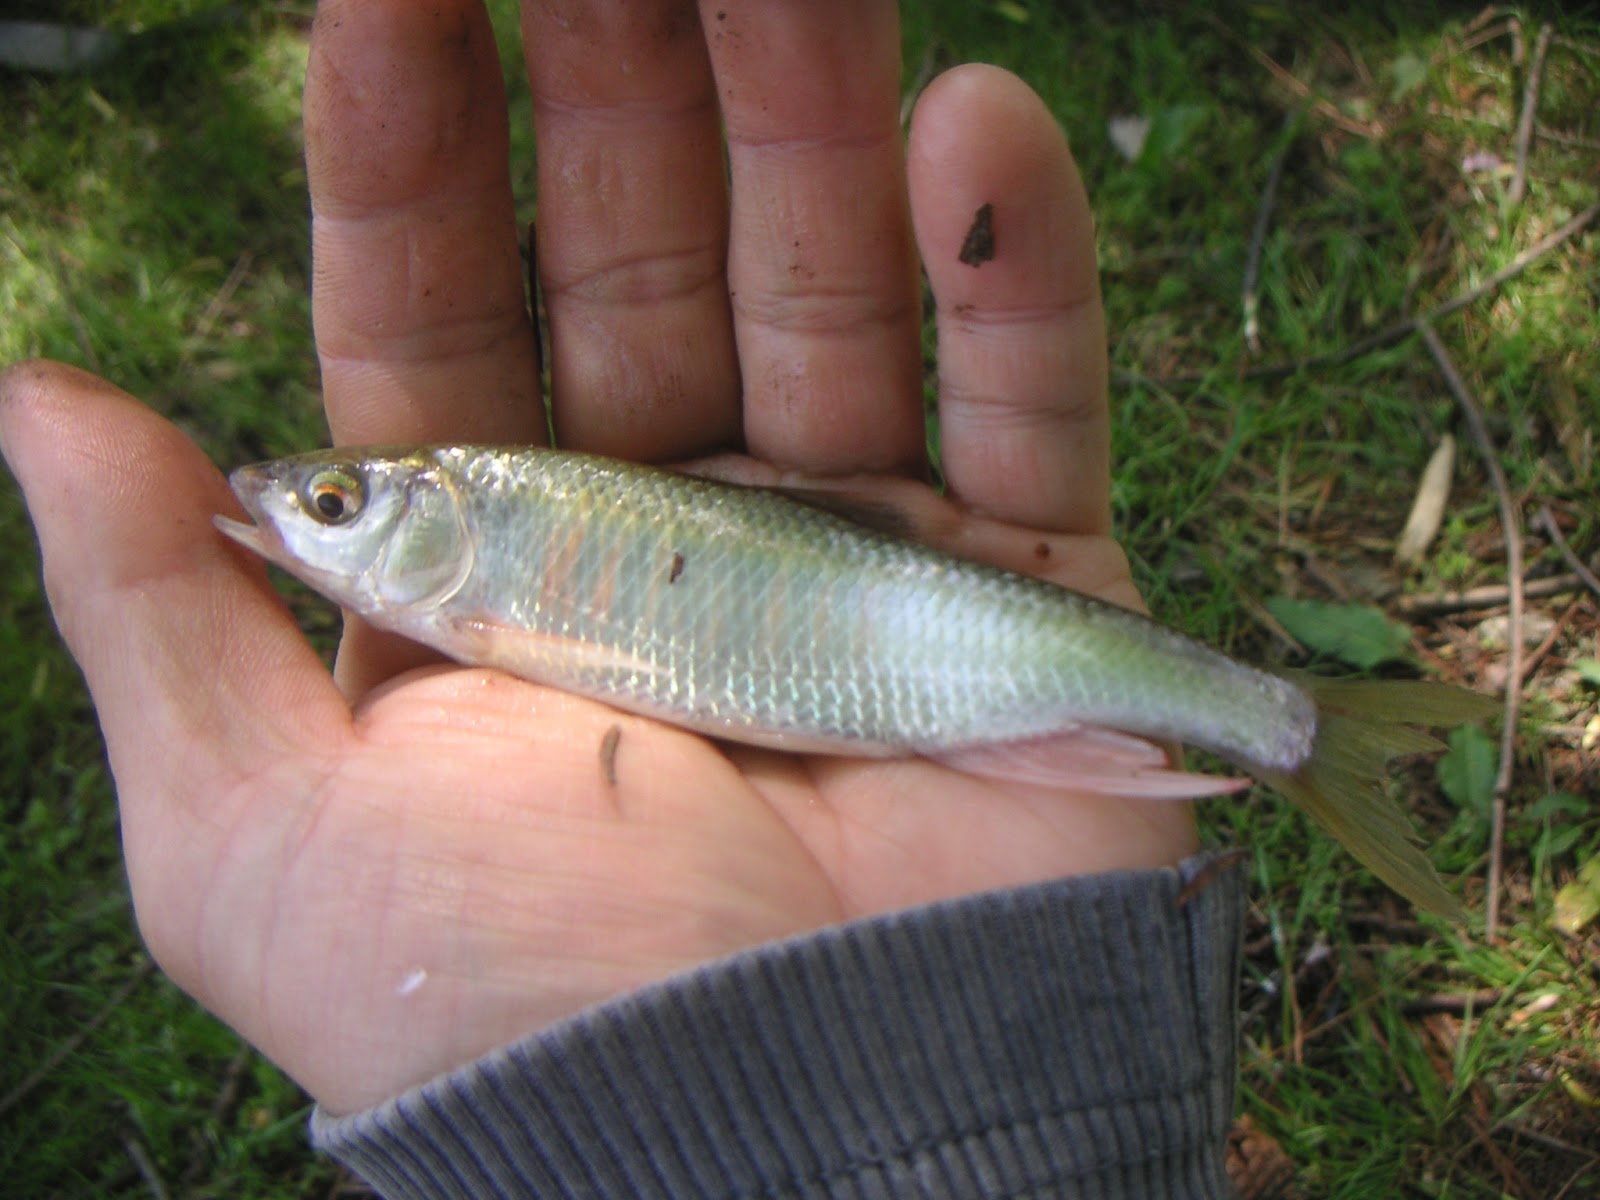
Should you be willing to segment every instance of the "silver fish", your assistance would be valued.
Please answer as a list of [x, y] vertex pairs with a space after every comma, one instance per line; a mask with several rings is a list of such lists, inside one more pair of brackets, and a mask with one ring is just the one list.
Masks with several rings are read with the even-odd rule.
[[1455, 916], [1460, 910], [1416, 845], [1410, 822], [1379, 788], [1388, 758], [1439, 746], [1412, 724], [1457, 724], [1493, 710], [1489, 698], [1444, 685], [1294, 679], [1247, 666], [1148, 618], [1038, 580], [951, 557], [770, 489], [748, 488], [595, 456], [532, 448], [445, 446], [408, 449], [336, 449], [239, 469], [229, 480], [255, 525], [217, 517], [218, 528], [369, 621], [471, 664], [490, 666], [721, 738], [800, 751], [870, 756], [919, 754], [981, 773], [1131, 796], [1199, 796], [1233, 790], [1239, 782], [1171, 770], [1151, 739], [1188, 743], [1214, 752], [1299, 803], [1382, 878], [1421, 907]]

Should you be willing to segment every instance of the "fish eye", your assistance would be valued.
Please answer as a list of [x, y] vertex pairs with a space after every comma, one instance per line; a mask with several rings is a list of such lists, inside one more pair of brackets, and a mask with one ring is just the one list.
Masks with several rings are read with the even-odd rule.
[[361, 511], [364, 501], [364, 486], [358, 477], [341, 468], [327, 468], [312, 475], [302, 489], [302, 506], [309, 516], [323, 524], [331, 526], [342, 525], [354, 519]]

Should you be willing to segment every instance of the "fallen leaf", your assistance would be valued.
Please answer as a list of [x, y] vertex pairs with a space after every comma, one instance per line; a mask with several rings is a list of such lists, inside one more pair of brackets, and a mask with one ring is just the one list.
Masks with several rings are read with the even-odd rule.
[[1111, 117], [1108, 123], [1108, 135], [1115, 149], [1130, 163], [1137, 161], [1142, 153], [1151, 125], [1148, 117], [1121, 115]]
[[1281, 597], [1267, 599], [1266, 608], [1300, 642], [1316, 652], [1339, 660], [1361, 669], [1369, 669], [1385, 662], [1404, 660], [1409, 656], [1411, 637], [1409, 627], [1390, 620], [1380, 610], [1362, 605], [1343, 605]]
[[1424, 59], [1408, 52], [1399, 55], [1389, 63], [1389, 73], [1391, 77], [1390, 102], [1399, 101], [1425, 83], [1428, 75], [1428, 62]]
[[1559, 931], [1573, 937], [1600, 914], [1600, 854], [1587, 860], [1579, 869], [1574, 879], [1559, 889], [1555, 897], [1552, 922]]
[[[1497, 614], [1480, 621], [1477, 627], [1478, 640], [1485, 649], [1501, 652], [1510, 645], [1510, 620], [1507, 614]], [[1522, 644], [1529, 649], [1539, 646], [1557, 625], [1554, 618], [1536, 610], [1526, 610], [1522, 615], [1521, 628]]]
[[1447, 432], [1441, 439], [1422, 474], [1411, 509], [1396, 545], [1395, 560], [1402, 565], [1409, 567], [1419, 564], [1441, 525], [1450, 493], [1455, 455], [1455, 439]]
[[1235, 1122], [1228, 1136], [1225, 1168], [1241, 1200], [1297, 1200], [1302, 1194], [1296, 1183], [1294, 1163], [1276, 1140], [1256, 1124], [1249, 1115], [1242, 1115]]

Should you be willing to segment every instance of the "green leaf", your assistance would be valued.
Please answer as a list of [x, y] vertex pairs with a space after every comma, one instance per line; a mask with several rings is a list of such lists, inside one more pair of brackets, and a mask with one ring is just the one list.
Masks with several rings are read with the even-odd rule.
[[1139, 160], [1143, 164], [1166, 163], [1175, 158], [1187, 148], [1200, 128], [1213, 113], [1201, 105], [1181, 103], [1157, 111], [1152, 115], [1150, 126]]
[[1568, 854], [1588, 832], [1587, 823], [1592, 814], [1592, 803], [1585, 798], [1571, 792], [1553, 791], [1545, 794], [1521, 812], [1521, 821], [1536, 830], [1531, 842], [1531, 854], [1534, 862], [1540, 870], [1554, 858]]
[[1552, 791], [1543, 795], [1524, 811], [1525, 819], [1537, 822], [1563, 817], [1585, 818], [1592, 812], [1591, 802], [1574, 793], [1563, 791]]
[[1487, 812], [1492, 803], [1498, 769], [1498, 755], [1496, 746], [1484, 732], [1475, 726], [1467, 725], [1453, 730], [1448, 738], [1449, 750], [1438, 762], [1437, 771], [1441, 788], [1459, 808], [1480, 813]]
[[1426, 60], [1410, 53], [1402, 53], [1392, 60], [1389, 65], [1392, 83], [1390, 98], [1392, 102], [1402, 99], [1425, 82], [1428, 75], [1428, 64]]
[[1600, 855], [1589, 859], [1580, 867], [1574, 880], [1563, 886], [1555, 896], [1553, 923], [1561, 932], [1574, 936], [1586, 925], [1600, 915]]
[[1589, 685], [1600, 688], [1600, 660], [1589, 659], [1577, 661], [1574, 665], [1581, 679]]
[[1316, 652], [1339, 660], [1361, 669], [1369, 669], [1385, 662], [1407, 659], [1410, 647], [1410, 630], [1404, 625], [1390, 620], [1377, 609], [1360, 605], [1339, 605], [1274, 596], [1266, 602], [1270, 612], [1298, 640]]

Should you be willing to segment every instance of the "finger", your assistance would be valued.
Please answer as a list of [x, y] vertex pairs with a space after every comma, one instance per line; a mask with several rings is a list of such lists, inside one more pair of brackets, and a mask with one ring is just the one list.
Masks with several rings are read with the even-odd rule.
[[692, 0], [654, 0], [648, 3], [524, 4], [523, 26], [539, 151], [538, 263], [550, 328], [552, 386], [557, 437], [563, 445], [627, 457], [662, 460], [733, 443], [739, 437], [738, 379], [726, 290], [727, 190], [717, 107], [706, 51]]
[[313, 218], [314, 318], [330, 424], [336, 441], [410, 443], [460, 439], [531, 441], [543, 436], [535, 342], [527, 315], [509, 178], [505, 99], [491, 27], [478, 0], [324, 0], [314, 22], [304, 101], [306, 151]]
[[873, 474], [849, 476], [818, 476], [777, 467], [742, 455], [724, 455], [675, 465], [686, 473], [745, 487], [776, 488], [792, 494], [804, 494], [813, 505], [899, 537], [922, 543], [958, 558], [986, 563], [1014, 573], [1029, 575], [1141, 612], [1147, 611], [1131, 579], [1126, 553], [1113, 538], [1026, 527], [1013, 522], [983, 517], [919, 482]]
[[821, 0], [806, 4], [706, 5], [702, 7], [727, 133], [733, 188], [729, 275], [745, 396], [745, 437], [752, 454], [812, 470], [923, 469], [919, 290], [905, 199], [905, 172], [898, 115], [900, 50], [895, 6], [878, 0]]
[[[935, 79], [917, 104], [907, 157], [916, 235], [937, 305], [942, 466], [952, 493], [979, 513], [1029, 526], [1075, 533], [1103, 533], [1109, 528], [1109, 431], [1105, 329], [1096, 265], [1092, 216], [1080, 177], [1055, 120], [1026, 84], [999, 68], [967, 65]], [[980, 209], [990, 209], [991, 258], [978, 246], [961, 258]]]
[[349, 714], [320, 662], [267, 582], [265, 570], [212, 529], [213, 513], [243, 514], [219, 473], [177, 429], [116, 388], [74, 368], [34, 361], [0, 374], [0, 448], [24, 492], [42, 550], [46, 586], [58, 626], [90, 685], [119, 789], [131, 861], [154, 838], [183, 829], [186, 846], [231, 828], [227, 804], [231, 785], [348, 726]]

